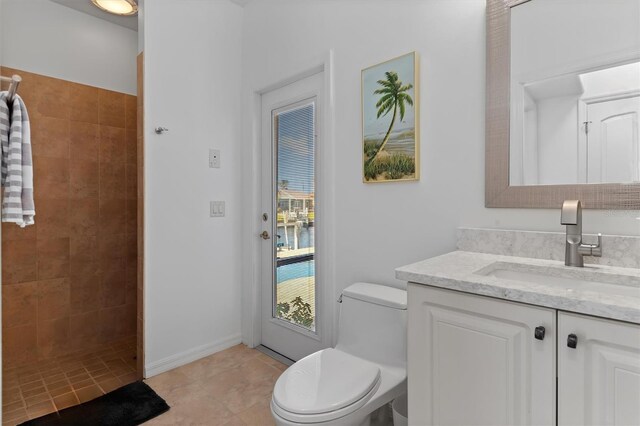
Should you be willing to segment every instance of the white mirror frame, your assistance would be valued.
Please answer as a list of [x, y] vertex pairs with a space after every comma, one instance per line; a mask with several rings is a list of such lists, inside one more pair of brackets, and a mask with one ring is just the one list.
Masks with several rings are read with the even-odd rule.
[[618, 184], [590, 184], [511, 186], [509, 181], [510, 117], [510, 18], [511, 8], [531, 0], [487, 0], [486, 53], [486, 119], [485, 142], [485, 206], [489, 208], [560, 208], [565, 199], [580, 199], [584, 208], [597, 209], [640, 210], [640, 183]]

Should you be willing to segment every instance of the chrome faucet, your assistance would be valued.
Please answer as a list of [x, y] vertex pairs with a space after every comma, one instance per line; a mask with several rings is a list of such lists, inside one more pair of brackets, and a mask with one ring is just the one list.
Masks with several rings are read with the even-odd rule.
[[584, 256], [591, 256], [602, 257], [602, 234], [598, 234], [598, 244], [582, 244], [582, 208], [579, 200], [565, 200], [562, 207], [561, 218], [561, 224], [566, 226], [566, 238], [565, 261], [566, 266], [584, 267]]

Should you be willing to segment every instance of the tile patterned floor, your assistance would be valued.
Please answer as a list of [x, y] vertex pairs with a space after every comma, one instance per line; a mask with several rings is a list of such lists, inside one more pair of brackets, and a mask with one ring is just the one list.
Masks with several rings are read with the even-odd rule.
[[[270, 426], [274, 425], [270, 410], [270, 402], [273, 388], [277, 379], [287, 366], [254, 349], [250, 349], [243, 345], [238, 345], [231, 348], [178, 368], [145, 380], [171, 407], [168, 412], [146, 423], [145, 426]], [[12, 425], [92, 399], [135, 380], [135, 361], [132, 357], [135, 342], [111, 346], [97, 351], [65, 357], [45, 363], [6, 370], [3, 377], [5, 389], [3, 402], [4, 424]], [[392, 424], [390, 407], [386, 406], [376, 412], [371, 423], [375, 426], [387, 426]]]
[[3, 369], [3, 402], [3, 425], [15, 425], [27, 420], [39, 417], [95, 398], [119, 387], [136, 380], [135, 339], [128, 340], [82, 352], [12, 368]]
[[273, 388], [277, 379], [287, 366], [254, 349], [250, 349], [243, 345], [239, 345], [200, 360], [151, 378], [145, 381], [171, 406], [170, 411], [144, 424], [152, 426], [187, 425], [200, 426], [215, 426], [219, 425], [238, 426], [248, 425], [265, 426], [274, 425], [269, 406]]

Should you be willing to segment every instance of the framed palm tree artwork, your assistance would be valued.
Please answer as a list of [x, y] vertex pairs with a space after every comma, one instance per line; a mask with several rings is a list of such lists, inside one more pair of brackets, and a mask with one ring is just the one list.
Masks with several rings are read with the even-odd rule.
[[419, 180], [419, 109], [418, 60], [416, 51], [362, 70], [363, 182], [369, 183]]

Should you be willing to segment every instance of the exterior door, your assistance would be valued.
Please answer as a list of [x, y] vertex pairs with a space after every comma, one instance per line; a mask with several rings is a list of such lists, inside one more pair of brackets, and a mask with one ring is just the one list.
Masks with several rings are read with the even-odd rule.
[[640, 96], [594, 103], [587, 105], [587, 183], [624, 183], [640, 181]]
[[[433, 288], [410, 283], [408, 298], [409, 325], [408, 329], [409, 425], [554, 425], [556, 420], [555, 411], [556, 378], [555, 371], [555, 311], [547, 309]], [[535, 327], [544, 327], [545, 333], [541, 340], [535, 337]]]
[[263, 226], [261, 256], [261, 344], [291, 359], [297, 360], [326, 346], [321, 324], [324, 314], [319, 288], [321, 281], [316, 279], [316, 231], [321, 221], [316, 215], [316, 195], [316, 154], [322, 141], [319, 131], [321, 121], [323, 73], [319, 73], [262, 95], [262, 220]]
[[[612, 425], [640, 425], [640, 326], [632, 324], [561, 312], [558, 317], [558, 425]], [[576, 337], [575, 347], [568, 347], [568, 338], [571, 334]]]

